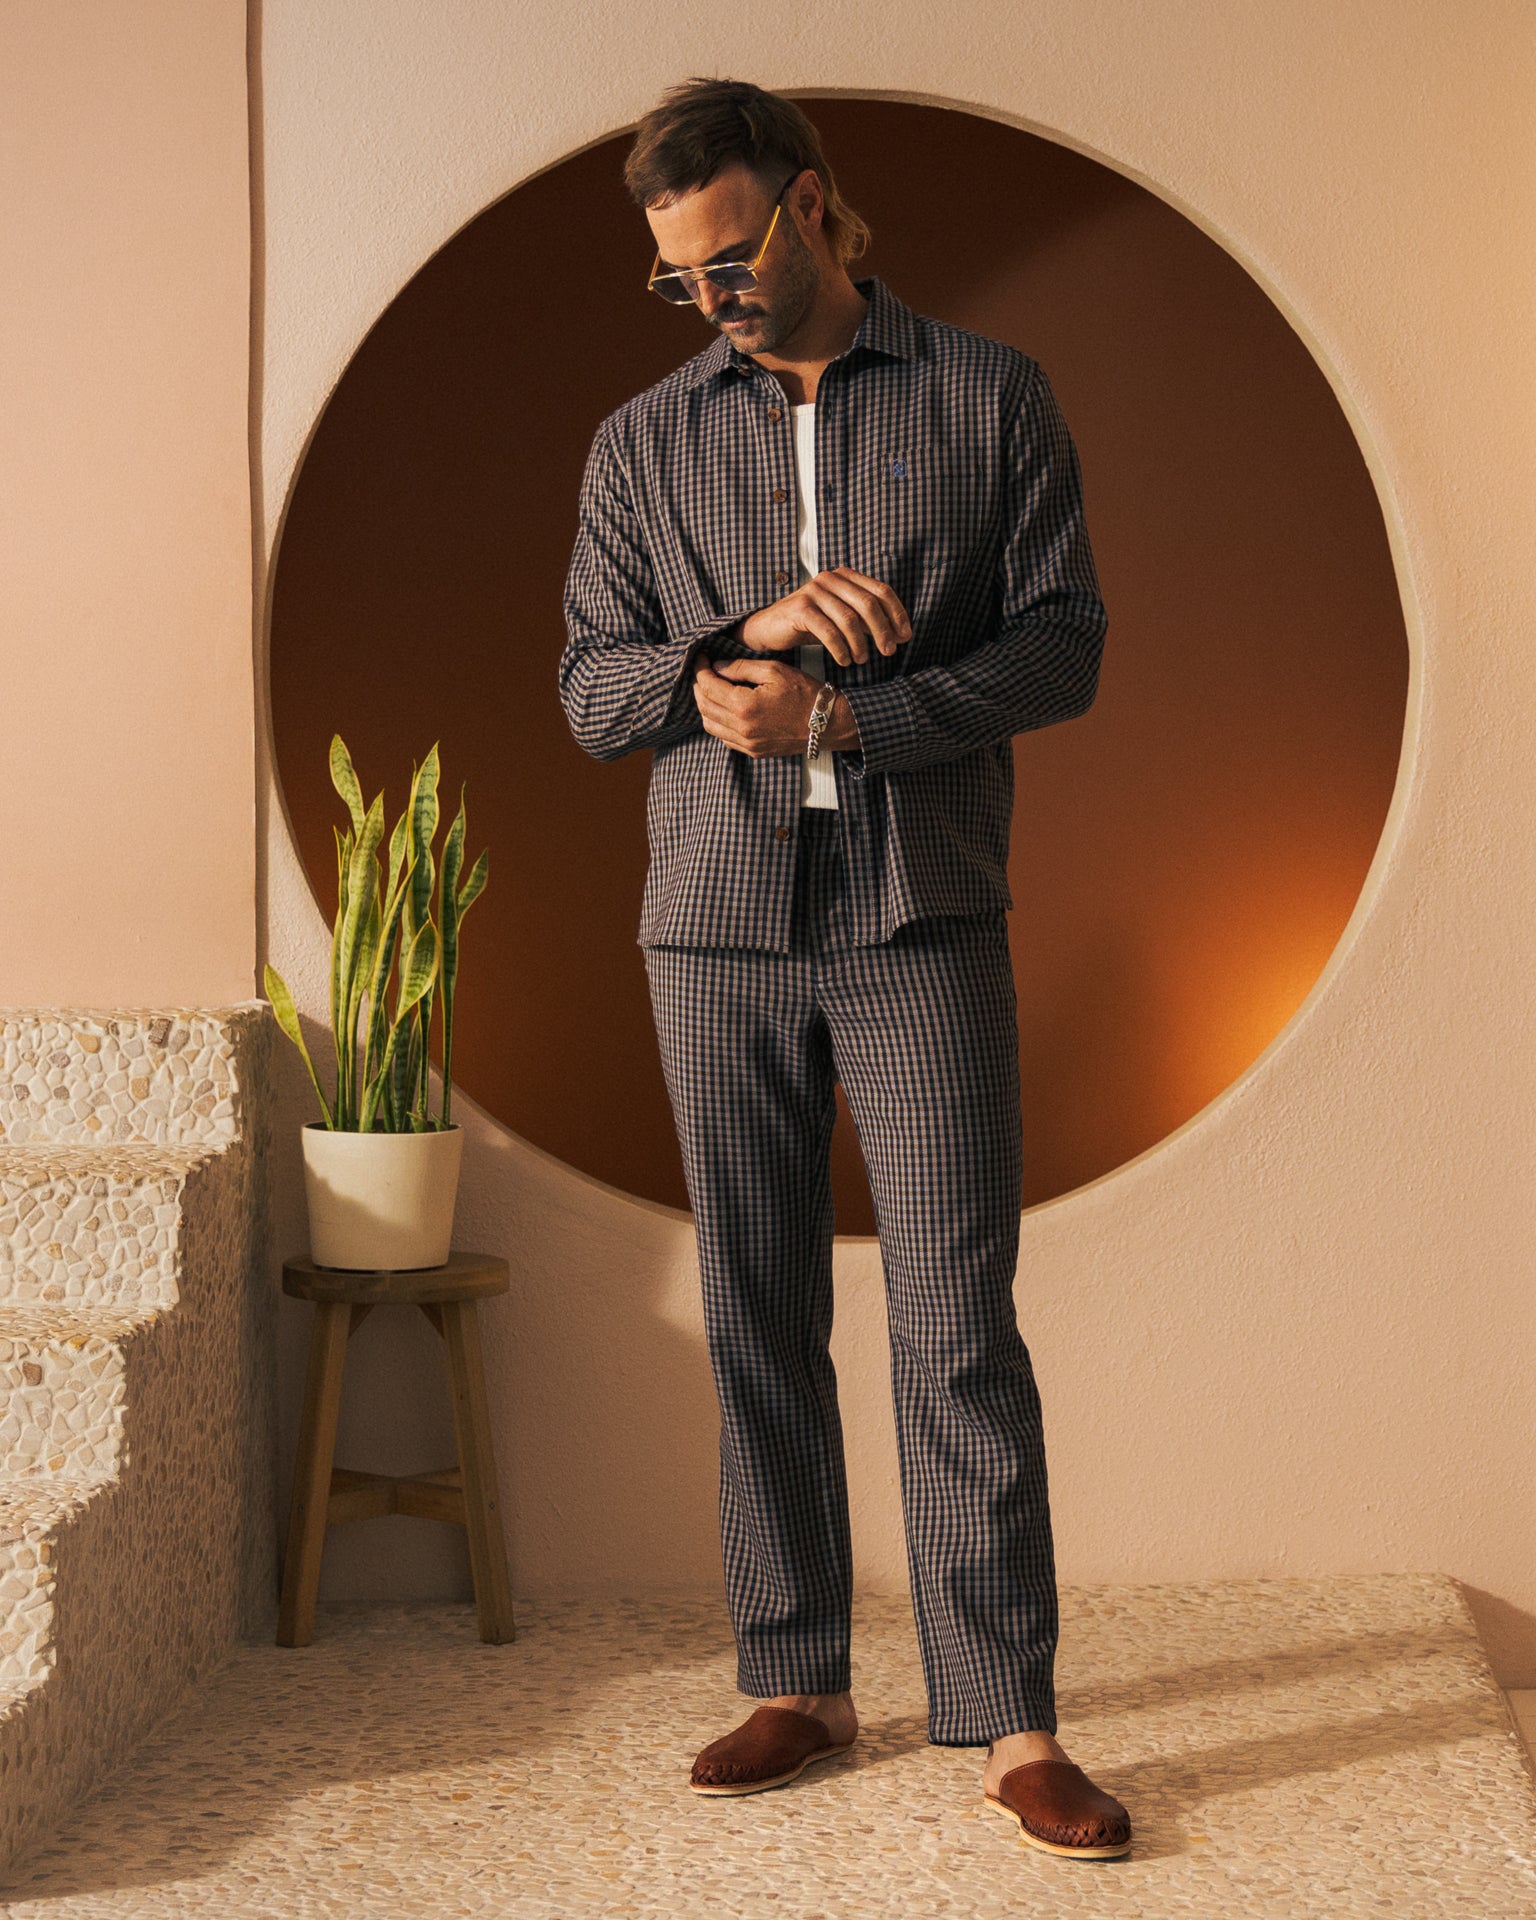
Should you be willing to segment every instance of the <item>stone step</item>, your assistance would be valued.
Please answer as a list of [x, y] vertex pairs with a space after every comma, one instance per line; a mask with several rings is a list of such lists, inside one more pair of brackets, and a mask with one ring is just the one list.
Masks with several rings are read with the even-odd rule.
[[103, 1490], [101, 1481], [85, 1484], [58, 1479], [46, 1482], [0, 1484], [0, 1718], [16, 1709], [46, 1675], [53, 1658], [53, 1593], [60, 1532]]
[[47, 1145], [0, 1146], [0, 1306], [83, 1308], [169, 1307], [176, 1301], [176, 1226], [180, 1216], [180, 1196], [188, 1174], [216, 1149], [205, 1146], [170, 1147], [140, 1143], [97, 1148]]
[[140, 1141], [166, 1145], [231, 1142], [240, 1136], [241, 1116], [235, 1057], [242, 1023], [251, 1019], [252, 1002], [244, 1006], [199, 1010], [0, 1009], [0, 1140], [10, 1145], [108, 1145]]
[[0, 1490], [17, 1481], [51, 1480], [95, 1485], [116, 1478], [122, 1442], [123, 1406], [133, 1345], [161, 1316], [153, 1309], [133, 1313], [36, 1307], [0, 1307]]
[[275, 1025], [264, 1002], [197, 1010], [0, 1009], [0, 1868], [46, 1835], [72, 1803], [258, 1620], [269, 1633], [274, 1596], [271, 1529], [273, 1302], [265, 1228], [267, 1114]]

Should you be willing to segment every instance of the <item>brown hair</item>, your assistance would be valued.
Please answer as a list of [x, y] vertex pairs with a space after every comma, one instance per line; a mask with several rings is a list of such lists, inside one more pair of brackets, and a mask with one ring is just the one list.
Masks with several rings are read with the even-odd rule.
[[744, 165], [770, 192], [785, 176], [811, 168], [817, 173], [824, 197], [823, 229], [835, 258], [842, 267], [863, 253], [871, 236], [866, 222], [841, 199], [814, 125], [795, 103], [748, 82], [696, 77], [667, 89], [659, 104], [641, 118], [622, 174], [631, 198], [643, 209], [708, 184], [721, 170], [733, 164]]

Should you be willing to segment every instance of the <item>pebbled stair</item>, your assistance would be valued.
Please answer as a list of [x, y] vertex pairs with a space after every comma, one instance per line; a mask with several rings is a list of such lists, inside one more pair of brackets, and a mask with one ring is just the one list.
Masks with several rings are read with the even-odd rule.
[[265, 1002], [209, 1010], [17, 1010], [0, 1012], [0, 1866], [46, 1836], [74, 1800], [129, 1750], [174, 1700], [271, 1614], [271, 1345], [274, 1304], [265, 1260], [266, 1096], [274, 1025]]

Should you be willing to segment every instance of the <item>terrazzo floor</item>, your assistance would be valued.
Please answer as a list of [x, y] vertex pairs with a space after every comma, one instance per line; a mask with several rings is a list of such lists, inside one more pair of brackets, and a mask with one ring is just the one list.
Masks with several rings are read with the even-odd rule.
[[744, 1716], [722, 1605], [700, 1601], [519, 1603], [517, 1641], [497, 1649], [479, 1644], [467, 1606], [326, 1609], [309, 1650], [244, 1646], [3, 1889], [12, 1920], [190, 1917], [647, 1915], [843, 1920], [845, 1916], [1146, 1916], [1148, 1920], [1393, 1916], [1393, 1920], [1531, 1920], [1536, 1914], [1536, 1797], [1529, 1765], [1455, 1585], [1435, 1575], [1063, 1589], [1057, 1679], [1062, 1744], [1132, 1812], [1135, 1849], [1121, 1861], [1062, 1861], [1029, 1848], [979, 1802], [981, 1751], [930, 1747], [910, 1610], [904, 1599], [867, 1599], [856, 1609], [855, 1688], [865, 1727], [858, 1748], [783, 1789], [736, 1800], [691, 1796], [686, 1773], [695, 1749]]

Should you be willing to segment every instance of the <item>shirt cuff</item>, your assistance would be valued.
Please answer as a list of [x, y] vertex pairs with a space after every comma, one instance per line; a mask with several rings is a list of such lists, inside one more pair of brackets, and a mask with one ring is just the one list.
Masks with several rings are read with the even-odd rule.
[[684, 710], [692, 698], [692, 679], [696, 660], [701, 657], [713, 660], [729, 657], [736, 651], [749, 652], [736, 638], [724, 639], [747, 615], [738, 614], [724, 617], [693, 630], [676, 643], [681, 648], [680, 663], [669, 692], [668, 714], [675, 715]]
[[917, 762], [920, 731], [910, 691], [899, 678], [879, 685], [842, 689], [859, 732], [859, 748], [843, 755], [852, 777], [895, 770]]
[[695, 651], [712, 661], [736, 658], [759, 658], [736, 631], [749, 615], [738, 614], [713, 623], [702, 631], [704, 638], [695, 642]]

